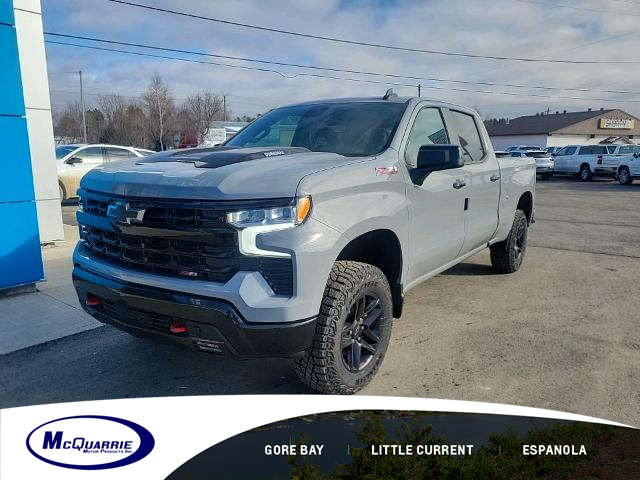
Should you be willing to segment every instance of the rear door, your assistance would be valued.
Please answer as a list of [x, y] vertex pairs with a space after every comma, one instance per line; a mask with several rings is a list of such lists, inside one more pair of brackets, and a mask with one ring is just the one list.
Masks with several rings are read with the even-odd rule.
[[498, 225], [498, 210], [500, 194], [500, 169], [496, 158], [485, 143], [481, 128], [478, 119], [473, 115], [462, 111], [448, 110], [446, 114], [447, 125], [451, 134], [451, 140], [453, 144], [459, 145], [464, 164], [465, 179], [466, 185], [460, 190], [463, 195], [464, 227], [465, 232], [463, 246], [459, 255], [463, 255], [488, 242], [494, 234]]
[[[431, 172], [421, 185], [409, 184], [407, 194], [409, 202], [409, 238], [410, 260], [407, 285], [447, 264], [457, 257], [462, 247], [464, 239], [464, 192], [454, 187], [455, 183], [463, 180], [465, 174], [464, 167]], [[409, 169], [415, 168], [419, 146], [431, 144], [448, 144], [450, 140], [441, 109], [429, 106], [420, 106], [416, 113], [403, 148], [404, 159]]]

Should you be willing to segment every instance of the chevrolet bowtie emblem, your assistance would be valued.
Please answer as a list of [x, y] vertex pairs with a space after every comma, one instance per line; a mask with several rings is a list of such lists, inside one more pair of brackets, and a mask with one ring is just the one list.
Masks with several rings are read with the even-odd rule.
[[107, 211], [107, 216], [118, 224], [124, 224], [131, 225], [132, 221], [142, 222], [145, 214], [145, 209], [132, 208], [127, 202], [118, 201], [109, 205]]

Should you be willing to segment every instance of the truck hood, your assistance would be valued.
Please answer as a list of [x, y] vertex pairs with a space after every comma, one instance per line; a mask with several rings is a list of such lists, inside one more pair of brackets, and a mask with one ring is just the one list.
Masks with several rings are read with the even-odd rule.
[[81, 188], [89, 190], [123, 196], [165, 198], [169, 199], [234, 200], [270, 198], [293, 198], [300, 180], [307, 175], [349, 164], [363, 159], [342, 156], [334, 153], [314, 152], [301, 148], [254, 147], [250, 148], [214, 147], [162, 152], [141, 158], [109, 163], [97, 167], [88, 172], [81, 181]]

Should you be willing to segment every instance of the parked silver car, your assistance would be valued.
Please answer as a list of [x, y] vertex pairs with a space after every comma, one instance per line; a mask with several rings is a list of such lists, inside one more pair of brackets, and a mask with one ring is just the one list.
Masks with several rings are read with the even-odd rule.
[[57, 166], [60, 200], [64, 201], [75, 196], [82, 177], [91, 169], [106, 162], [147, 156], [155, 152], [145, 149], [105, 144], [69, 144], [56, 147]]
[[554, 168], [554, 160], [552, 154], [544, 150], [528, 150], [526, 151], [509, 151], [509, 156], [517, 158], [519, 157], [524, 158], [534, 158], [536, 163], [536, 174], [541, 176], [542, 179], [547, 180], [553, 176]]

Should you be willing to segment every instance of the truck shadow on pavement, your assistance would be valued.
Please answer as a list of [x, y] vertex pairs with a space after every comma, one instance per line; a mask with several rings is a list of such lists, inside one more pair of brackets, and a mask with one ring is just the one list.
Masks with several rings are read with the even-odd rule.
[[62, 402], [125, 398], [230, 394], [308, 394], [313, 392], [297, 380], [292, 360], [283, 359], [237, 360], [192, 352], [172, 345], [164, 345], [132, 337], [108, 325], [93, 330], [8, 354], [2, 357], [3, 367], [0, 372], [0, 408]]
[[451, 276], [471, 276], [492, 275], [496, 275], [495, 271], [493, 270], [491, 266], [486, 264], [470, 263], [465, 263], [463, 262], [441, 273], [440, 275]]

